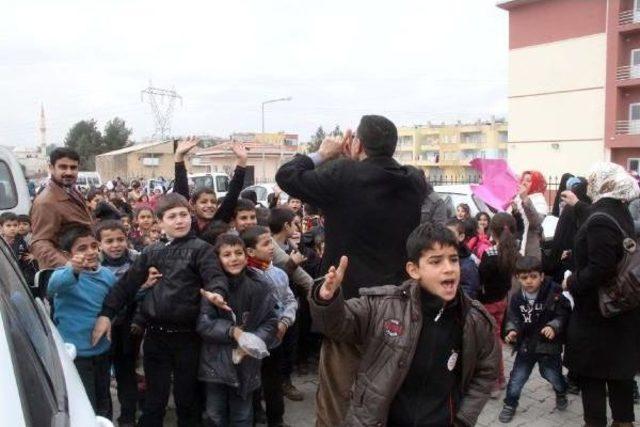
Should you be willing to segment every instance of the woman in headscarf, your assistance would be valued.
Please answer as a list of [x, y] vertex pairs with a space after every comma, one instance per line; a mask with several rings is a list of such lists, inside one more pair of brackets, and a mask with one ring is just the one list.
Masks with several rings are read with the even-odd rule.
[[[587, 178], [587, 195], [594, 201], [590, 208], [582, 202], [577, 203], [577, 197], [569, 192], [563, 193], [563, 199], [570, 205], [574, 205], [579, 219], [582, 212], [587, 214], [577, 233], [574, 246], [575, 272], [563, 282], [563, 287], [569, 291], [575, 303], [575, 307], [568, 324], [565, 364], [578, 379], [581, 391], [585, 423], [590, 426], [607, 426], [606, 408], [607, 396], [615, 426], [632, 426], [634, 419], [633, 381], [640, 355], [638, 328], [640, 321], [640, 309], [631, 310], [610, 318], [603, 317], [599, 309], [599, 288], [608, 286], [617, 275], [617, 266], [624, 256], [623, 242], [625, 235], [634, 237], [633, 221], [625, 204], [640, 195], [638, 184], [621, 166], [611, 163], [597, 163]], [[612, 219], [603, 216], [591, 217], [595, 213], [607, 213]]]
[[512, 212], [522, 231], [522, 236], [520, 249], [520, 253], [524, 256], [532, 256], [538, 259], [542, 258], [541, 248], [542, 232], [542, 223], [549, 210], [544, 194], [547, 187], [546, 181], [540, 172], [536, 171], [525, 171], [521, 177], [518, 195], [516, 196], [512, 205]]
[[575, 176], [569, 173], [564, 173], [561, 178], [558, 189], [555, 196], [554, 201], [552, 208], [551, 215], [559, 218], [562, 210], [563, 204], [561, 200], [561, 193], [568, 189], [567, 182]]

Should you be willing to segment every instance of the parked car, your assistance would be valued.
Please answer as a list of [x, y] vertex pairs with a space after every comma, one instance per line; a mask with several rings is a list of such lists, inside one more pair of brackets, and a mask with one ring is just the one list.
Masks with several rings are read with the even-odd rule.
[[[264, 207], [269, 207], [268, 196], [275, 192], [275, 187], [278, 185], [274, 183], [258, 183], [251, 186], [245, 188], [243, 191], [251, 190], [256, 192], [258, 204], [262, 205]], [[279, 199], [279, 204], [285, 204], [288, 200], [289, 196], [285, 193], [281, 191]]]
[[21, 167], [14, 155], [10, 150], [0, 146], [0, 213], [6, 211], [10, 211], [16, 214], [29, 214], [31, 202], [28, 186]]
[[229, 186], [230, 179], [227, 173], [211, 172], [209, 173], [203, 173], [189, 174], [188, 176], [190, 184], [195, 190], [203, 187], [209, 188], [213, 188], [218, 198], [226, 196]]
[[102, 184], [101, 178], [98, 172], [93, 171], [79, 171], [77, 179], [76, 184], [78, 188], [82, 191], [86, 191], [90, 188], [99, 188]]
[[16, 427], [56, 426], [75, 427], [113, 427], [111, 421], [95, 415], [73, 361], [77, 352], [72, 344], [65, 344], [49, 317], [43, 300], [33, 297], [7, 245], [0, 238], [0, 324], [0, 413], [2, 417], [2, 425]]

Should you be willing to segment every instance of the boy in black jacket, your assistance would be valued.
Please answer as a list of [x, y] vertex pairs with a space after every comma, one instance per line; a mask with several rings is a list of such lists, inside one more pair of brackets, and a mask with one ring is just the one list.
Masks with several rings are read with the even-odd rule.
[[541, 262], [536, 258], [528, 256], [517, 260], [515, 274], [521, 285], [521, 290], [512, 296], [508, 310], [505, 331], [505, 342], [514, 345], [517, 355], [510, 376], [503, 408], [499, 417], [500, 421], [506, 423], [511, 421], [515, 413], [521, 392], [534, 367], [537, 362], [542, 376], [551, 383], [556, 393], [556, 408], [564, 411], [568, 404], [566, 396], [567, 384], [562, 374], [561, 354], [562, 350], [562, 338], [571, 309], [569, 301], [562, 295], [562, 288], [549, 278], [545, 279]]
[[142, 417], [139, 422], [141, 427], [162, 425], [173, 377], [173, 390], [177, 411], [179, 425], [199, 425], [201, 416], [199, 388], [197, 375], [200, 339], [195, 330], [197, 319], [200, 311], [201, 289], [214, 291], [226, 298], [228, 288], [226, 279], [220, 268], [213, 247], [195, 236], [191, 230], [191, 220], [188, 201], [179, 194], [174, 193], [161, 197], [156, 210], [159, 223], [170, 240], [166, 243], [159, 243], [146, 247], [128, 271], [111, 290], [105, 299], [93, 333], [94, 343], [110, 332], [111, 321], [125, 305], [133, 301], [140, 287], [146, 282], [150, 269], [155, 268], [161, 276], [140, 303], [140, 314], [144, 317], [147, 328], [143, 350], [147, 390]]

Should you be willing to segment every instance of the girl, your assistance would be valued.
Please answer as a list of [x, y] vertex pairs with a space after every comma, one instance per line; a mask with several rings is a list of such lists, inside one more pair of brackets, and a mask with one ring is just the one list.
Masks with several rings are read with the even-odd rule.
[[465, 203], [460, 203], [456, 208], [456, 218], [461, 221], [465, 221], [471, 217], [470, 209], [469, 205]]
[[136, 211], [134, 215], [136, 226], [129, 235], [129, 240], [137, 251], [141, 251], [144, 246], [143, 240], [145, 235], [149, 234], [155, 220], [155, 216], [150, 207], [142, 207]]
[[[502, 212], [496, 214], [491, 220], [489, 229], [495, 245], [487, 250], [482, 257], [479, 268], [479, 272], [482, 291], [479, 299], [489, 313], [494, 317], [496, 324], [496, 338], [501, 346], [502, 325], [507, 305], [507, 296], [511, 288], [512, 278], [518, 254], [518, 244], [515, 238], [516, 228], [515, 219], [510, 214]], [[499, 364], [500, 368], [498, 381], [491, 396], [497, 398], [501, 390], [505, 388], [504, 365], [501, 350]]]
[[481, 260], [484, 254], [492, 245], [490, 238], [490, 233], [489, 229], [490, 219], [489, 215], [485, 212], [479, 212], [475, 218], [478, 226], [476, 236], [470, 238], [467, 244], [470, 250]]

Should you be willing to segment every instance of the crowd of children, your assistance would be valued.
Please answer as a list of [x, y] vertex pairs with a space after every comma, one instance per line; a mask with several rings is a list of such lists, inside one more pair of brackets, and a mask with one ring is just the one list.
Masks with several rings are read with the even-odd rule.
[[[487, 399], [505, 394], [500, 422], [509, 423], [516, 414], [520, 394], [536, 364], [555, 392], [557, 410], [567, 409], [570, 386], [562, 371], [562, 357], [572, 305], [542, 256], [522, 256], [522, 234], [530, 233], [516, 213], [472, 214], [469, 205], [458, 205], [455, 216], [443, 224], [423, 223], [407, 240], [407, 283], [362, 289], [359, 298], [345, 299], [339, 288], [349, 262], [346, 256], [324, 276], [320, 266], [324, 250], [323, 213], [293, 196], [282, 205], [277, 192], [267, 207], [257, 206], [254, 194], [241, 193], [247, 154], [242, 145], [233, 146], [239, 160], [226, 197], [219, 201], [213, 189], [188, 189], [183, 158], [198, 142], [190, 138], [177, 146], [175, 191], [149, 201], [134, 182], [128, 192], [90, 191], [85, 198], [94, 220], [93, 227], [69, 224], [61, 231], [58, 246], [70, 259], [66, 266], [53, 270], [46, 291], [53, 319], [65, 341], [76, 345], [75, 363], [96, 414], [114, 419], [110, 391], [112, 372], [115, 377], [120, 410], [116, 417], [120, 426], [161, 426], [172, 389], [179, 426], [250, 426], [263, 421], [270, 426], [284, 426], [285, 397], [295, 401], [304, 398], [290, 380], [296, 364], [303, 373], [318, 355], [319, 331], [333, 339], [360, 345], [363, 366], [355, 379], [347, 425], [474, 425]], [[31, 287], [39, 267], [29, 251], [30, 217], [5, 212], [0, 217], [0, 233], [10, 248]], [[516, 355], [510, 375], [505, 377], [502, 344], [511, 345]], [[138, 371], [141, 353], [144, 376]]]

